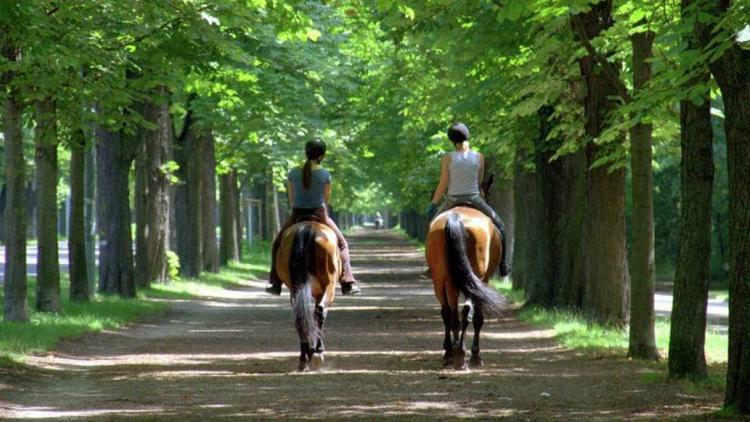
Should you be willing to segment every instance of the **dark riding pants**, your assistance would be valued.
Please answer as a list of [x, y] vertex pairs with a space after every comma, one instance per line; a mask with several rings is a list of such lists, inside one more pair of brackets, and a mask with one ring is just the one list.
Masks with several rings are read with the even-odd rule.
[[505, 233], [505, 227], [504, 223], [500, 217], [488, 203], [478, 194], [471, 194], [469, 195], [462, 195], [448, 196], [445, 202], [438, 212], [438, 214], [443, 211], [454, 207], [463, 203], [468, 203], [482, 212], [490, 218], [498, 229], [503, 237], [504, 241]]

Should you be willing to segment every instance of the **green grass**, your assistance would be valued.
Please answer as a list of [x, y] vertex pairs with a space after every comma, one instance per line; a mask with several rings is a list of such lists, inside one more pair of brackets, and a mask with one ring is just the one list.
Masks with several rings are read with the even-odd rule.
[[[29, 323], [7, 322], [0, 322], [0, 359], [15, 361], [23, 360], [25, 355], [46, 351], [63, 338], [79, 336], [85, 333], [117, 328], [143, 317], [166, 310], [167, 304], [141, 300], [126, 300], [115, 297], [95, 295], [89, 303], [75, 303], [68, 300], [68, 281], [63, 277], [61, 289], [62, 311], [56, 314], [37, 312], [33, 311], [35, 299], [36, 280], [30, 277], [28, 285], [28, 308], [30, 312]], [[4, 305], [0, 303], [0, 311]]]
[[[44, 352], [52, 347], [63, 338], [80, 336], [85, 333], [118, 328], [148, 316], [157, 314], [167, 309], [168, 303], [149, 299], [186, 299], [217, 294], [223, 289], [267, 272], [270, 265], [270, 245], [266, 243], [257, 244], [249, 251], [245, 251], [242, 261], [233, 263], [216, 274], [204, 273], [198, 279], [174, 281], [165, 285], [154, 285], [150, 288], [138, 290], [138, 299], [128, 300], [109, 296], [95, 295], [89, 303], [73, 303], [68, 301], [68, 289], [69, 283], [66, 276], [61, 281], [62, 312], [56, 314], [31, 312], [29, 323], [0, 322], [0, 367], [11, 365], [23, 360], [29, 354]], [[29, 310], [33, 310], [35, 298], [36, 279], [29, 278], [28, 295]], [[3, 294], [0, 288], [0, 313], [3, 309]]]
[[[607, 327], [588, 321], [583, 315], [569, 310], [546, 309], [530, 307], [522, 309], [519, 313], [519, 318], [536, 326], [553, 328], [557, 339], [562, 345], [570, 348], [589, 351], [602, 351], [625, 354], [628, 348], [628, 329], [622, 329]], [[728, 336], [708, 330], [706, 334], [705, 351], [707, 360], [711, 363], [727, 362]], [[655, 326], [656, 342], [662, 356], [666, 356], [668, 348], [670, 327], [668, 319], [659, 318]], [[493, 281], [493, 285], [515, 303], [522, 303], [524, 299], [523, 292], [518, 290], [512, 290], [510, 283], [506, 282]]]

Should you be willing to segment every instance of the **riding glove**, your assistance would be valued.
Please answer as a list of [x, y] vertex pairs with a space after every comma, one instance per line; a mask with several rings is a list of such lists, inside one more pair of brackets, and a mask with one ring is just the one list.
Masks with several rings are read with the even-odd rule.
[[431, 202], [428, 206], [426, 210], [426, 215], [429, 220], [432, 220], [438, 210], [437, 205]]

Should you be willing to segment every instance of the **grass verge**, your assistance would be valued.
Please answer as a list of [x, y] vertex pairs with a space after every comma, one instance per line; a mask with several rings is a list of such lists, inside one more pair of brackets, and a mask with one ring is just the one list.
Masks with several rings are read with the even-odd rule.
[[[264, 243], [257, 245], [245, 253], [241, 262], [232, 263], [217, 273], [204, 273], [197, 279], [177, 280], [165, 285], [153, 285], [149, 289], [140, 289], [136, 300], [129, 300], [110, 296], [94, 295], [89, 303], [75, 303], [68, 300], [69, 281], [65, 275], [61, 281], [62, 312], [55, 314], [32, 311], [36, 295], [36, 280], [30, 277], [28, 287], [28, 305], [31, 312], [29, 322], [23, 323], [0, 321], [0, 367], [7, 366], [23, 361], [26, 355], [47, 351], [63, 338], [80, 336], [85, 333], [118, 328], [143, 318], [165, 311], [168, 307], [168, 303], [150, 299], [188, 299], [215, 294], [227, 287], [238, 284], [242, 281], [257, 277], [268, 271], [270, 264], [270, 245]], [[0, 312], [2, 312], [4, 300], [2, 289], [0, 289]]]
[[[520, 319], [536, 326], [548, 327], [554, 329], [556, 337], [561, 344], [569, 348], [589, 351], [614, 353], [623, 355], [627, 353], [629, 335], [627, 329], [622, 329], [607, 327], [586, 320], [581, 314], [568, 310], [533, 308], [523, 308], [518, 315]], [[711, 364], [719, 364], [727, 361], [728, 339], [727, 335], [718, 333], [708, 330], [706, 334], [705, 351], [707, 360]], [[656, 323], [655, 330], [657, 346], [662, 356], [666, 356], [668, 351], [670, 324], [667, 318], [659, 318]], [[493, 286], [515, 303], [523, 303], [524, 299], [522, 291], [512, 289], [510, 283], [493, 280]]]

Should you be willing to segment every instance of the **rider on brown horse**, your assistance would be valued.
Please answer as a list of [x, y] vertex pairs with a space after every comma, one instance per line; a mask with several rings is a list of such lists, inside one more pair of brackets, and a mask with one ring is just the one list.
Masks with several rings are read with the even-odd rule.
[[440, 181], [426, 212], [430, 221], [438, 212], [438, 206], [444, 195], [448, 196], [441, 210], [449, 209], [461, 204], [466, 204], [486, 214], [492, 221], [500, 233], [502, 241], [502, 257], [500, 265], [500, 276], [508, 276], [511, 271], [509, 259], [506, 253], [506, 240], [504, 223], [494, 210], [482, 197], [480, 191], [480, 182], [484, 177], [484, 158], [482, 154], [470, 149], [468, 144], [469, 130], [464, 123], [455, 123], [449, 128], [447, 133], [449, 138], [454, 145], [455, 150], [443, 156], [442, 160]]
[[318, 221], [327, 225], [336, 233], [343, 267], [343, 274], [340, 280], [343, 295], [358, 295], [361, 291], [352, 273], [347, 242], [334, 221], [327, 215], [326, 204], [330, 198], [331, 186], [331, 174], [320, 166], [326, 152], [326, 144], [320, 140], [308, 141], [305, 148], [306, 162], [303, 168], [294, 168], [289, 172], [287, 190], [290, 202], [293, 208], [292, 213], [277, 235], [273, 243], [271, 271], [269, 277], [269, 283], [266, 288], [266, 292], [280, 296], [282, 283], [276, 272], [276, 257], [282, 235], [287, 229], [303, 219], [312, 217]]

